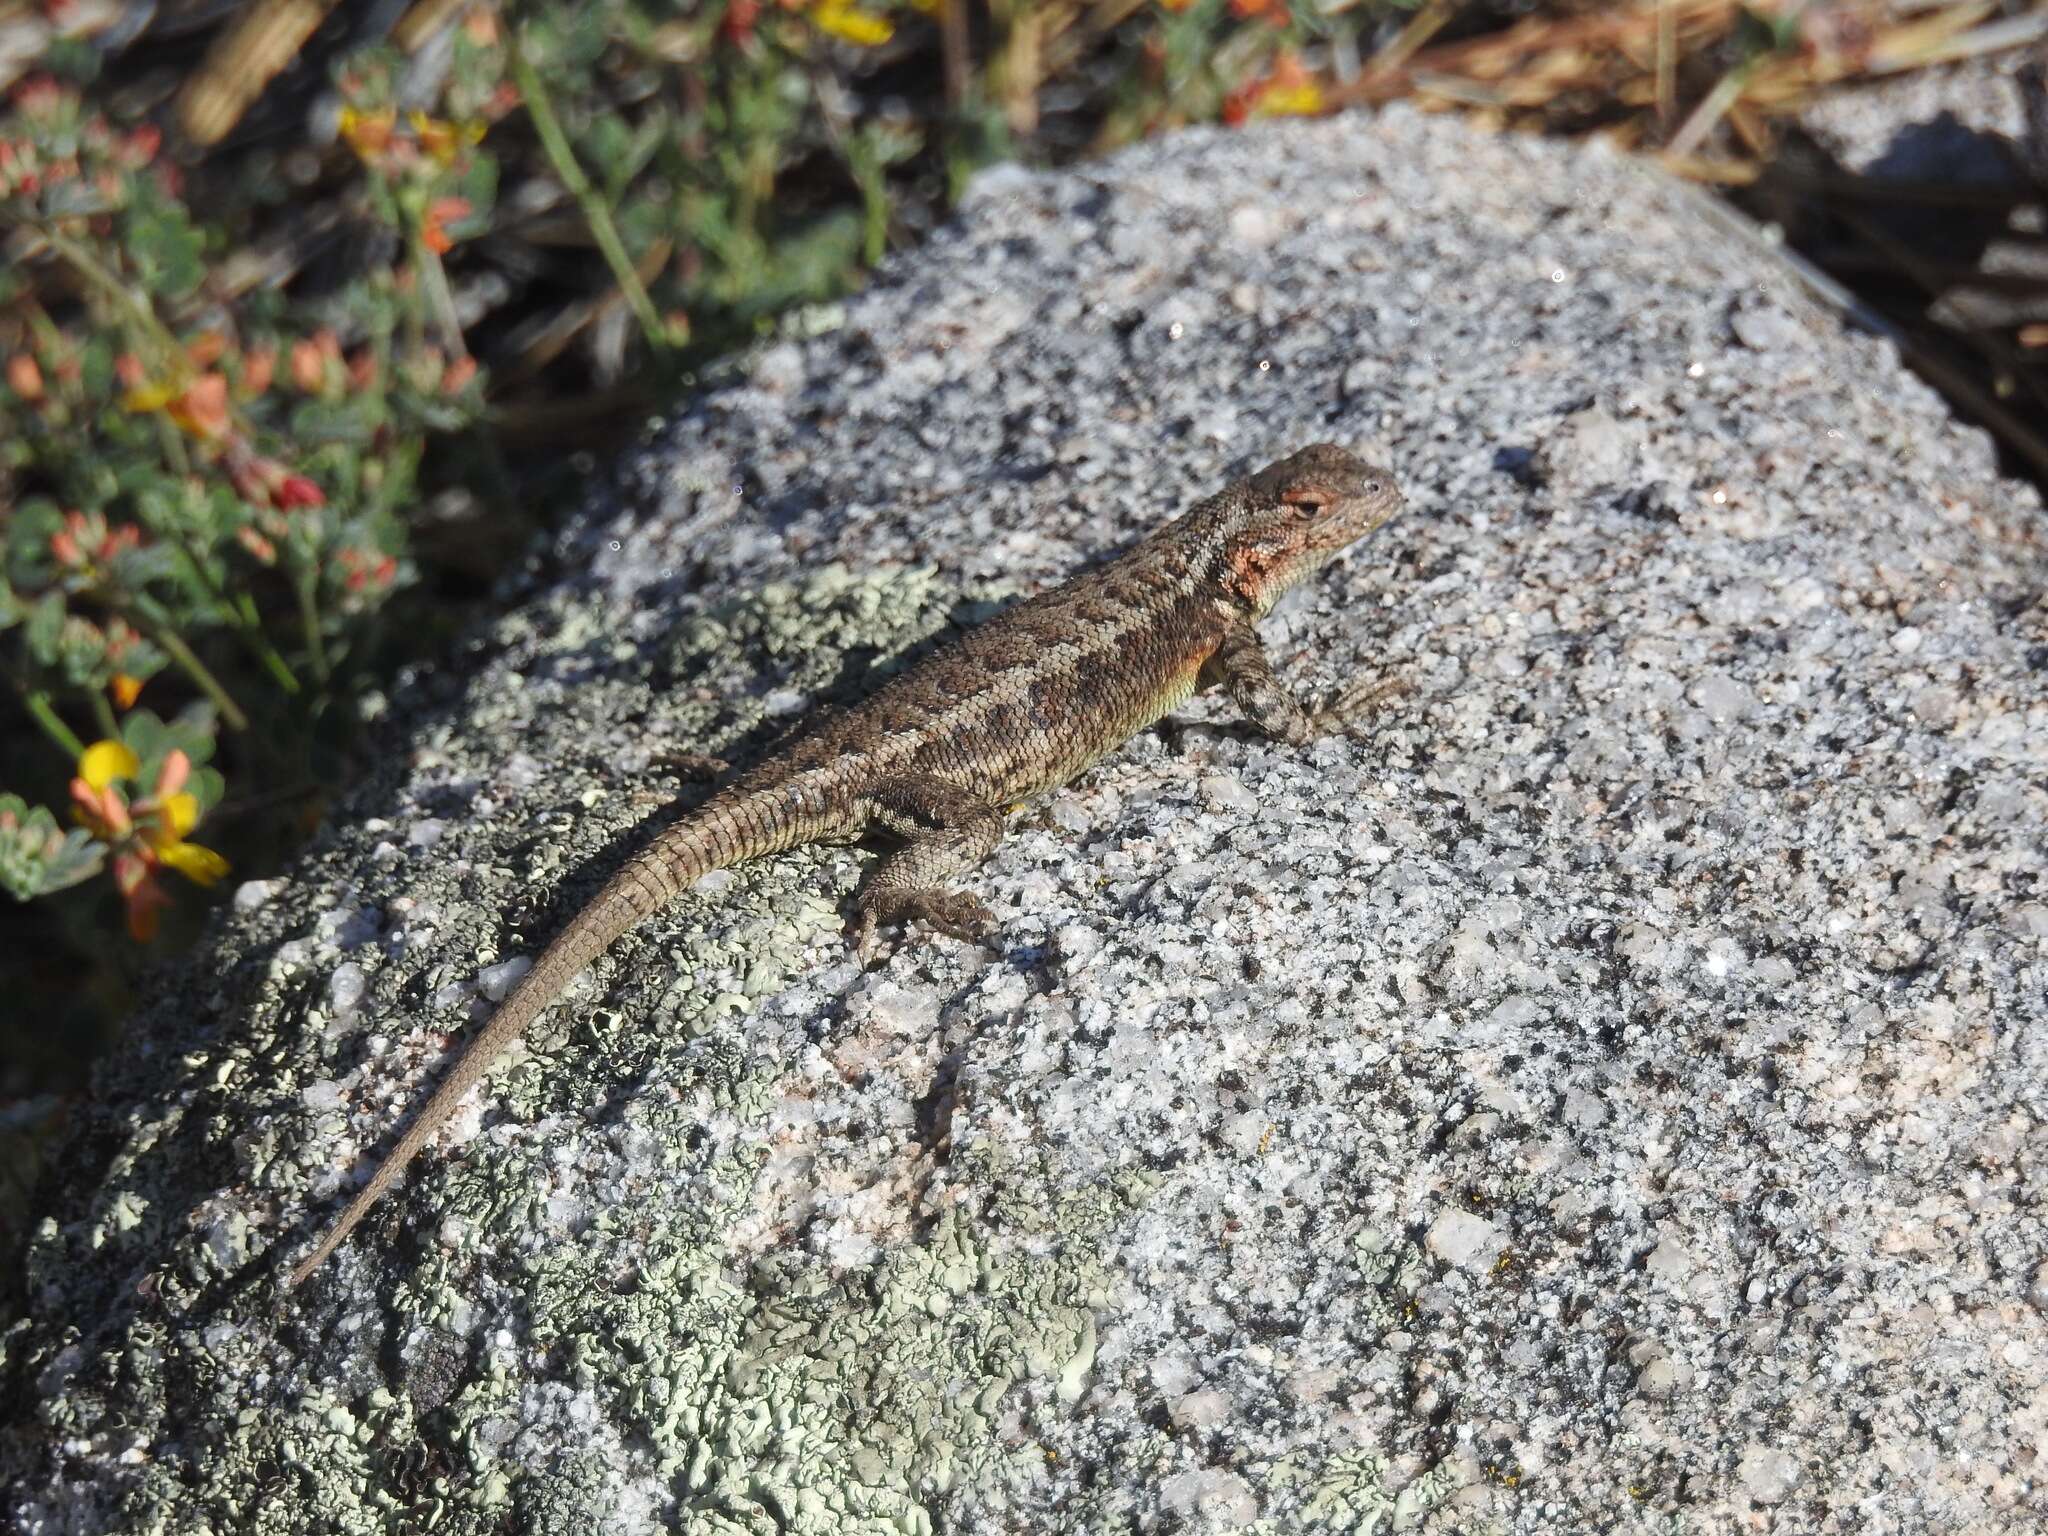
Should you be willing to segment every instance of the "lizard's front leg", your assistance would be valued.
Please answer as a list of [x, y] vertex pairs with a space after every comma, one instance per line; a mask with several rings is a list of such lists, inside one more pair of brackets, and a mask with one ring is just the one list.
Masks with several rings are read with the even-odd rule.
[[1323, 706], [1312, 710], [1303, 705], [1278, 678], [1254, 627], [1248, 621], [1234, 625], [1204, 669], [1204, 681], [1218, 681], [1248, 722], [1263, 734], [1297, 745], [1341, 728], [1352, 718], [1403, 689], [1398, 680], [1362, 682], [1341, 690]]
[[994, 920], [985, 904], [969, 893], [946, 888], [949, 881], [983, 863], [1003, 836], [1002, 812], [967, 791], [930, 775], [906, 775], [887, 782], [870, 795], [870, 825], [905, 840], [904, 846], [889, 853], [876, 868], [858, 896], [861, 918], [859, 949], [864, 964], [876, 953], [876, 931], [881, 924], [921, 918], [941, 931], [966, 941], [981, 938]]

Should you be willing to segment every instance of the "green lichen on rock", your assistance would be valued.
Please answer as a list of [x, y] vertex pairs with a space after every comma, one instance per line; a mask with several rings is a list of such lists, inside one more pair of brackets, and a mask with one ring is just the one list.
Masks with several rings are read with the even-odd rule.
[[[928, 1498], [968, 1483], [999, 1486], [1043, 1457], [1015, 1428], [1068, 1402], [1086, 1375], [1107, 1282], [1084, 1239], [1025, 1257], [958, 1202], [922, 1210], [862, 1264], [833, 1263], [779, 1231], [747, 1231], [785, 1068], [749, 1037], [755, 1008], [836, 947], [856, 863], [841, 853], [803, 854], [733, 871], [620, 944], [489, 1081], [470, 1140], [434, 1155], [298, 1303], [276, 1311], [265, 1262], [323, 1213], [341, 1153], [367, 1157], [434, 1075], [469, 1018], [475, 973], [545, 937], [506, 930], [525, 890], [572, 906], [645, 811], [611, 774], [638, 756], [631, 743], [594, 762], [587, 744], [617, 736], [604, 722], [639, 716], [657, 741], [718, 755], [754, 746], [784, 697], [856, 692], [962, 610], [958, 592], [921, 571], [858, 575], [836, 567], [726, 603], [645, 647], [609, 651], [574, 689], [551, 697], [528, 686], [602, 635], [590, 598], [566, 597], [515, 624], [525, 650], [479, 682], [459, 724], [427, 725], [413, 777], [366, 793], [400, 807], [341, 831], [282, 891], [227, 924], [216, 968], [190, 975], [139, 1027], [151, 1050], [110, 1073], [93, 1131], [113, 1150], [79, 1215], [42, 1224], [29, 1259], [36, 1313], [9, 1331], [6, 1367], [15, 1401], [35, 1400], [5, 1445], [11, 1475], [35, 1478], [73, 1453], [134, 1456], [125, 1476], [40, 1505], [137, 1533], [662, 1528], [708, 1532], [929, 1530]], [[548, 764], [483, 814], [444, 819], [427, 859], [407, 852], [447, 782], [498, 787], [519, 751]], [[1142, 1192], [1130, 1185], [1078, 1193], [1049, 1220], [1095, 1231]]]

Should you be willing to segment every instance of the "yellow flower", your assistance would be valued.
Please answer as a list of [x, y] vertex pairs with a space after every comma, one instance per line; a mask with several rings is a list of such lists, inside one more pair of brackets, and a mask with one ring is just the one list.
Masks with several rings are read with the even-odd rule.
[[1325, 107], [1323, 93], [1313, 80], [1299, 84], [1278, 86], [1266, 91], [1259, 96], [1254, 109], [1258, 115], [1298, 115], [1309, 116], [1321, 113]]
[[182, 392], [180, 385], [174, 384], [159, 383], [146, 385], [127, 391], [121, 401], [123, 410], [130, 413], [145, 413], [162, 410]]
[[78, 776], [94, 791], [104, 791], [115, 779], [132, 779], [140, 770], [141, 765], [138, 757], [124, 742], [106, 739], [94, 743], [81, 754], [77, 766]]
[[227, 861], [214, 851], [185, 841], [185, 835], [197, 824], [201, 810], [194, 794], [174, 787], [183, 783], [190, 768], [182, 752], [172, 753], [155, 800], [157, 814], [143, 827], [143, 837], [158, 861], [203, 886], [211, 886], [229, 871]]
[[210, 887], [230, 871], [228, 863], [220, 854], [200, 845], [177, 841], [156, 848], [159, 861], [201, 886]]
[[815, 25], [828, 34], [859, 46], [876, 46], [888, 42], [893, 35], [893, 24], [886, 19], [859, 10], [846, 0], [821, 0], [811, 9], [811, 17]]
[[179, 427], [195, 438], [209, 441], [223, 437], [229, 428], [227, 376], [217, 372], [184, 380], [142, 385], [128, 391], [122, 398], [122, 408], [129, 413], [163, 412]]
[[463, 150], [480, 142], [486, 131], [486, 125], [480, 121], [458, 123], [434, 118], [422, 111], [414, 110], [408, 114], [408, 120], [421, 146], [431, 158], [443, 166], [450, 165]]
[[340, 115], [339, 133], [362, 161], [370, 162], [382, 155], [390, 143], [396, 117], [395, 110], [389, 107], [365, 112], [351, 105], [343, 108]]
[[183, 788], [193, 768], [184, 750], [168, 752], [159, 770], [151, 793], [130, 803], [127, 791], [113, 787], [119, 780], [133, 786], [143, 767], [137, 754], [121, 740], [103, 739], [81, 752], [71, 789], [76, 819], [114, 852], [113, 867], [116, 883], [127, 905], [130, 933], [143, 942], [155, 933], [158, 910], [169, 901], [154, 879], [155, 868], [167, 866], [201, 886], [212, 886], [229, 871], [228, 861], [212, 850], [184, 840], [200, 818], [199, 798]]

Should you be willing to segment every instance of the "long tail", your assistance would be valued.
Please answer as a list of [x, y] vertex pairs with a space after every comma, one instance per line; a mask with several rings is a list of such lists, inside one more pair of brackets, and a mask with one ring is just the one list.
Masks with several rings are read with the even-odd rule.
[[556, 1000], [571, 980], [616, 940], [703, 874], [757, 855], [775, 852], [798, 839], [772, 830], [786, 818], [763, 814], [759, 800], [716, 801], [667, 831], [609, 881], [556, 938], [461, 1055], [377, 1169], [288, 1278], [287, 1289], [296, 1289], [351, 1233], [375, 1202], [391, 1188], [432, 1134], [449, 1119], [463, 1097], [540, 1012]]

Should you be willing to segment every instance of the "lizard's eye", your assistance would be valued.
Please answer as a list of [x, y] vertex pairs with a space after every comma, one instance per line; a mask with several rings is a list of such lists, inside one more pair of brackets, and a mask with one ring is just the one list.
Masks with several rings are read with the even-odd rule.
[[1310, 516], [1328, 506], [1331, 499], [1327, 493], [1319, 489], [1307, 487], [1300, 487], [1286, 491], [1281, 498], [1282, 503], [1293, 508], [1302, 516]]

